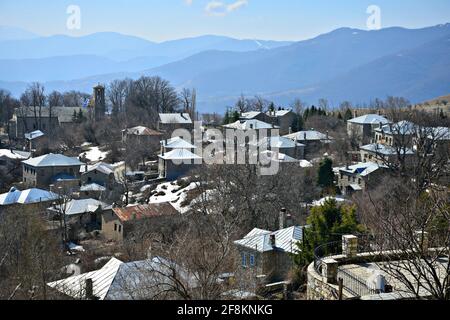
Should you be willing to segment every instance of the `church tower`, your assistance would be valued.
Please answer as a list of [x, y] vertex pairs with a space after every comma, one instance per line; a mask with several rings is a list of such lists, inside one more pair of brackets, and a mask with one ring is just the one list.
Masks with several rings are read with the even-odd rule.
[[93, 103], [95, 118], [95, 120], [99, 120], [104, 118], [106, 110], [105, 91], [105, 87], [99, 84], [93, 88], [93, 96], [94, 100]]

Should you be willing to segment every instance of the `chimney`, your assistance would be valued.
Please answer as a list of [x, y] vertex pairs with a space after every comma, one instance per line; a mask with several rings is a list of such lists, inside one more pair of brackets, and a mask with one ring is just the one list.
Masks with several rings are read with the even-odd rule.
[[358, 117], [356, 116], [358, 115], [356, 110], [354, 110], [354, 118]]
[[292, 134], [292, 127], [289, 127], [289, 134]]
[[275, 234], [271, 234], [270, 237], [270, 245], [273, 247], [275, 247], [276, 242], [276, 238]]
[[279, 228], [280, 230], [285, 228], [286, 226], [285, 227], [286, 213], [286, 208], [282, 208], [280, 211], [279, 216]]
[[286, 227], [288, 228], [293, 226], [294, 225], [293, 220], [293, 218], [291, 214], [287, 214], [286, 217]]
[[85, 298], [88, 300], [94, 300], [93, 289], [93, 280], [90, 278], [89, 278], [85, 280]]
[[329, 132], [327, 129], [326, 134], [326, 140], [329, 140]]

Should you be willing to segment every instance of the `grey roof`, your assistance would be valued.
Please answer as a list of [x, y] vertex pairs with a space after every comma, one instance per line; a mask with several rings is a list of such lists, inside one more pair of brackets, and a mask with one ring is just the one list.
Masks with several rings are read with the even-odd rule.
[[412, 149], [404, 147], [400, 147], [400, 150], [398, 150], [394, 147], [382, 144], [375, 143], [373, 144], [366, 145], [360, 147], [361, 150], [377, 154], [389, 156], [390, 155], [396, 155], [398, 151], [400, 151], [401, 156], [402, 155], [411, 155], [415, 153]]
[[173, 138], [166, 140], [168, 141], [164, 140], [163, 139], [162, 144], [165, 148], [170, 149], [194, 149], [198, 148], [194, 145], [184, 140], [180, 137], [175, 137]]
[[164, 124], [192, 124], [191, 116], [187, 113], [160, 113], [159, 116], [160, 122]]
[[151, 299], [177, 285], [174, 279], [173, 275], [175, 272], [177, 281], [181, 281], [183, 285], [188, 288], [195, 288], [197, 285], [197, 281], [194, 275], [190, 273], [185, 269], [175, 263], [160, 257], [154, 257], [153, 259], [126, 263], [121, 264], [115, 277], [107, 293], [106, 300], [136, 300]]
[[80, 191], [82, 192], [93, 191], [106, 191], [106, 188], [100, 185], [95, 183], [90, 183], [92, 184], [87, 184], [80, 187]]
[[[292, 140], [286, 137], [274, 136], [270, 137], [267, 137], [269, 138], [259, 140], [257, 144], [259, 147], [272, 148], [295, 148], [298, 146], [305, 146], [301, 144], [298, 144]], [[255, 142], [251, 142], [248, 144], [252, 145], [255, 145]]]
[[201, 157], [193, 153], [186, 149], [175, 149], [169, 152], [163, 154], [165, 155], [158, 155], [158, 157], [163, 159], [166, 160], [189, 160], [202, 159]]
[[29, 152], [17, 150], [5, 149], [0, 149], [0, 157], [5, 157], [9, 159], [16, 160], [24, 160], [28, 159], [31, 155], [31, 153]]
[[[60, 123], [69, 123], [73, 121], [74, 110], [78, 114], [81, 109], [83, 113], [88, 112], [80, 107], [52, 107], [51, 110], [52, 117], [57, 117]], [[25, 116], [26, 117], [30, 117], [34, 118], [35, 116], [34, 111], [34, 107], [30, 106], [31, 107], [21, 107], [16, 110], [15, 113], [17, 117]], [[50, 111], [50, 107], [41, 107], [41, 117], [49, 117]], [[39, 108], [36, 108], [37, 112], [39, 112]]]
[[273, 161], [279, 162], [282, 163], [292, 163], [299, 162], [299, 160], [289, 156], [283, 153], [278, 152], [274, 152], [270, 150], [267, 150], [260, 153], [265, 155]]
[[353, 174], [358, 174], [363, 177], [364, 177], [378, 170], [379, 169], [383, 169], [387, 168], [387, 166], [372, 162], [362, 162], [357, 164], [346, 167], [341, 167], [335, 168], [336, 171], [340, 171]]
[[72, 200], [64, 205], [58, 205], [47, 209], [50, 211], [60, 212], [60, 210], [64, 211], [66, 215], [70, 216], [71, 215], [75, 215], [85, 213], [91, 213], [96, 212], [100, 207], [100, 210], [107, 210], [112, 208], [112, 206], [100, 201], [93, 199], [83, 199], [81, 200]]
[[414, 123], [407, 121], [401, 121], [394, 124], [388, 124], [384, 125], [380, 128], [375, 129], [376, 132], [382, 132], [386, 134], [405, 135], [410, 135], [415, 133], [416, 126]]
[[100, 162], [93, 165], [88, 166], [87, 170], [81, 167], [80, 170], [84, 174], [95, 171], [98, 171], [107, 175], [113, 174], [115, 171], [115, 169], [113, 165], [107, 163], [101, 162]]
[[316, 141], [329, 140], [333, 140], [333, 138], [328, 136], [327, 138], [327, 135], [317, 131], [311, 130], [307, 131], [301, 131], [283, 136], [292, 140], [301, 141]]
[[291, 110], [277, 110], [273, 111], [268, 111], [266, 114], [270, 116], [281, 117], [286, 115], [290, 113], [291, 112], [293, 111]]
[[14, 188], [10, 188], [12, 189], [8, 193], [0, 194], [0, 205], [25, 204], [30, 204], [55, 200], [59, 198], [57, 194], [44, 190], [34, 188], [21, 191]]
[[249, 120], [253, 119], [261, 114], [262, 114], [262, 112], [256, 111], [249, 111], [251, 112], [246, 112], [241, 114], [240, 117], [240, 119], [245, 120]]
[[105, 266], [98, 270], [71, 277], [61, 280], [49, 283], [47, 285], [65, 294], [66, 295], [76, 299], [84, 299], [86, 294], [86, 279], [92, 279], [93, 283], [93, 294], [101, 300], [104, 300], [119, 269], [123, 262], [113, 257]]
[[[292, 253], [297, 252], [297, 243], [301, 241], [303, 232], [302, 227], [298, 226], [294, 226], [273, 232], [261, 229], [256, 228], [254, 229], [242, 239], [234, 242], [237, 245], [252, 249], [259, 252], [265, 252], [269, 251], [276, 250]], [[272, 246], [270, 242], [270, 236], [275, 234], [275, 247]]]
[[65, 156], [61, 154], [53, 154], [52, 153], [38, 157], [29, 159], [22, 162], [25, 164], [34, 167], [48, 167], [69, 166], [80, 166], [84, 164], [77, 159], [79, 158], [74, 158]]
[[25, 139], [29, 140], [33, 140], [36, 139], [45, 135], [42, 131], [38, 130], [28, 133], [25, 133]]
[[348, 120], [348, 122], [352, 123], [361, 124], [381, 124], [379, 123], [385, 124], [390, 122], [389, 120], [382, 116], [375, 114], [367, 114], [362, 116]]
[[231, 124], [225, 125], [222, 127], [226, 128], [240, 130], [254, 130], [267, 129], [280, 128], [272, 125], [262, 121], [254, 119], [251, 120], [240, 120], [235, 122]]

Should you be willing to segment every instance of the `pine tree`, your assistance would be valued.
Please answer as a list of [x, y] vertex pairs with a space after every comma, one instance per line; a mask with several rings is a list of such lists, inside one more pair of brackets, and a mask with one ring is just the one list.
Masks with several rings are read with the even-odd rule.
[[347, 121], [353, 118], [353, 116], [352, 112], [348, 107], [344, 115], [344, 120]]
[[332, 169], [333, 164], [332, 160], [328, 158], [326, 158], [321, 161], [318, 172], [318, 185], [322, 187], [323, 188], [328, 188], [333, 187], [334, 183], [334, 178], [333, 167]]

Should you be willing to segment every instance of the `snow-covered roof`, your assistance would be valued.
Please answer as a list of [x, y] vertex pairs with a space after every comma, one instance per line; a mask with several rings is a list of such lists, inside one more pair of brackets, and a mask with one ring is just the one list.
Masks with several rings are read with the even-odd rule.
[[348, 122], [352, 123], [361, 124], [381, 124], [379, 123], [386, 124], [390, 122], [390, 121], [384, 117], [376, 114], [367, 114], [362, 116], [348, 120]]
[[53, 154], [52, 153], [24, 161], [22, 162], [25, 164], [34, 167], [48, 167], [69, 166], [80, 166], [84, 164], [76, 158], [68, 157], [61, 154]]
[[[272, 148], [295, 148], [298, 146], [305, 146], [301, 144], [298, 144], [292, 140], [285, 137], [275, 136], [271, 137], [270, 137], [263, 139], [261, 139], [257, 144], [259, 147]], [[248, 144], [254, 145], [256, 144], [255, 142], [251, 142]]]
[[376, 132], [382, 132], [386, 134], [405, 135], [415, 134], [416, 125], [414, 123], [407, 121], [401, 121], [394, 124], [388, 124], [384, 125], [380, 128], [375, 129]]
[[31, 154], [32, 153], [23, 151], [6, 149], [0, 149], [0, 157], [5, 157], [9, 159], [16, 160], [24, 160], [28, 159], [31, 155]]
[[85, 213], [89, 213], [96, 212], [99, 208], [102, 210], [107, 210], [112, 208], [111, 206], [103, 202], [99, 201], [95, 199], [82, 199], [80, 200], [72, 200], [64, 205], [59, 205], [59, 204], [54, 207], [48, 208], [48, 210], [53, 211], [60, 212], [60, 210], [64, 211], [66, 215], [70, 216], [71, 215], [75, 215]]
[[329, 140], [333, 140], [333, 138], [328, 136], [327, 138], [327, 135], [317, 131], [311, 130], [307, 130], [309, 131], [301, 131], [286, 135], [284, 137], [292, 140], [299, 141], [316, 141]]
[[438, 140], [450, 140], [450, 128], [448, 127], [437, 127], [433, 128], [429, 128], [431, 129], [429, 134], [428, 137], [429, 139]]
[[193, 274], [175, 263], [161, 257], [155, 257], [150, 260], [137, 261], [121, 264], [113, 280], [106, 296], [104, 300], [137, 300], [150, 299], [155, 295], [165, 292], [174, 286], [174, 272], [176, 278], [190, 288], [196, 288], [198, 282]]
[[8, 193], [0, 194], [0, 205], [26, 204], [30, 204], [55, 200], [59, 197], [57, 194], [44, 190], [34, 188], [21, 191], [14, 188], [10, 188], [12, 189]]
[[240, 117], [240, 119], [245, 120], [249, 120], [253, 119], [262, 113], [263, 112], [255, 111], [249, 111], [251, 112], [246, 112], [241, 114]]
[[198, 148], [194, 145], [186, 141], [180, 137], [175, 137], [165, 141], [167, 140], [163, 140], [162, 143], [163, 146], [168, 149], [194, 149]]
[[163, 154], [165, 155], [158, 155], [158, 157], [163, 159], [166, 160], [190, 160], [201, 159], [203, 158], [193, 153], [186, 149], [175, 149], [169, 152]]
[[399, 147], [400, 149], [398, 150], [397, 148], [390, 146], [382, 144], [375, 143], [373, 144], [366, 145], [360, 147], [361, 150], [369, 152], [388, 156], [391, 155], [396, 155], [398, 151], [400, 151], [401, 156], [402, 155], [411, 155], [415, 153], [412, 149], [404, 147]]
[[276, 110], [274, 111], [268, 111], [266, 114], [270, 116], [280, 117], [284, 116], [292, 111], [290, 110]]
[[191, 116], [187, 113], [160, 113], [159, 116], [160, 122], [164, 124], [192, 124]]
[[88, 166], [87, 170], [86, 171], [84, 167], [80, 167], [80, 172], [85, 173], [83, 174], [95, 171], [98, 171], [107, 175], [113, 174], [115, 172], [115, 168], [110, 164], [102, 162], [100, 162], [93, 165]]
[[301, 161], [300, 159], [300, 166], [304, 168], [313, 167], [313, 164], [310, 162], [306, 160], [302, 159]]
[[340, 171], [349, 173], [354, 174], [358, 174], [363, 177], [368, 175], [382, 168], [387, 168], [386, 166], [378, 164], [379, 163], [369, 162], [362, 162], [357, 164], [346, 167], [338, 167], [334, 169], [339, 172]]
[[97, 297], [100, 300], [104, 300], [119, 269], [123, 262], [113, 257], [105, 266], [98, 270], [71, 277], [61, 280], [49, 283], [48, 284], [49, 287], [53, 288], [66, 295], [76, 299], [84, 299], [86, 295], [86, 279], [92, 279], [93, 285], [93, 295]]
[[[259, 252], [263, 252], [275, 250], [278, 250], [287, 252], [292, 253], [296, 252], [297, 248], [296, 243], [301, 241], [303, 232], [302, 227], [298, 226], [295, 226], [283, 229], [273, 232], [261, 229], [255, 228], [242, 239], [234, 242], [237, 245], [252, 249]], [[270, 237], [271, 235], [275, 235], [275, 246], [271, 246]]]
[[91, 184], [87, 184], [80, 187], [80, 191], [82, 192], [93, 191], [106, 191], [106, 188], [98, 184], [94, 183], [89, 183]]
[[266, 150], [267, 151], [263, 151], [261, 154], [265, 155], [271, 159], [271, 161], [274, 161], [282, 163], [291, 163], [298, 162], [300, 161], [283, 153]]
[[254, 119], [251, 120], [239, 120], [231, 124], [225, 125], [222, 127], [226, 128], [240, 130], [256, 130], [267, 129], [280, 128], [272, 125], [262, 121]]
[[138, 126], [131, 128], [122, 130], [128, 134], [132, 135], [147, 136], [160, 136], [163, 134], [159, 132], [143, 126]]
[[38, 130], [28, 133], [25, 133], [25, 139], [29, 140], [33, 140], [37, 138], [41, 137], [45, 135], [42, 131]]

